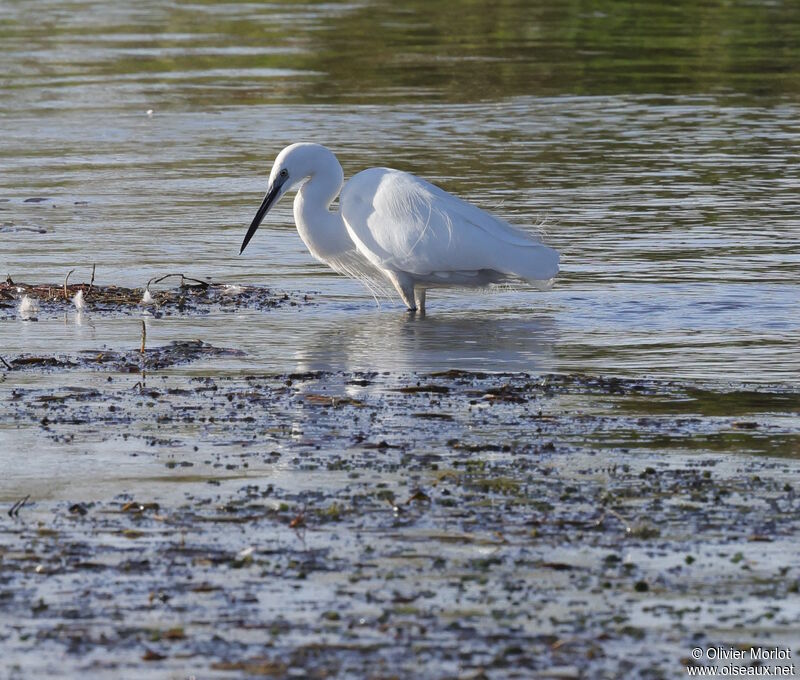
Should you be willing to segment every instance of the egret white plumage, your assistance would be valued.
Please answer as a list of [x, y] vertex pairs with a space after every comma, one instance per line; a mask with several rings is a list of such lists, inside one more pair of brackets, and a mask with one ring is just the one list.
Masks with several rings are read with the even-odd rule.
[[[544, 244], [538, 236], [525, 232], [428, 182], [408, 173], [387, 168], [371, 168], [358, 173], [345, 184], [342, 167], [330, 149], [317, 144], [297, 143], [284, 148], [278, 155], [271, 170], [267, 192], [245, 236], [240, 253], [245, 249], [269, 210], [291, 189], [300, 187], [294, 202], [294, 217], [299, 234], [313, 256], [341, 273], [361, 280], [373, 292], [391, 284], [410, 311], [424, 311], [426, 290], [430, 288], [451, 287], [476, 288], [519, 280], [535, 283], [548, 282], [558, 274], [559, 253]], [[339, 194], [339, 211], [332, 211], [330, 206]]]

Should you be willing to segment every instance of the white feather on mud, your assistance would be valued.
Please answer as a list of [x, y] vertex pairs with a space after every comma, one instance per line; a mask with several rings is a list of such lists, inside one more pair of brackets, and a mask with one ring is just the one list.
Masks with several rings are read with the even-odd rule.
[[72, 300], [75, 307], [78, 312], [81, 312], [85, 310], [87, 306], [85, 301], [84, 296], [83, 290], [79, 290], [73, 298]]
[[37, 301], [27, 295], [24, 295], [18, 307], [18, 314], [23, 319], [31, 319], [39, 310], [39, 305]]

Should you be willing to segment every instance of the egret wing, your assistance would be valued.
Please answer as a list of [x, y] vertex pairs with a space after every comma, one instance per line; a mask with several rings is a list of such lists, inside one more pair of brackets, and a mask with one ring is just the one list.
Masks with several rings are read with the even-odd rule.
[[439, 273], [475, 271], [488, 269], [528, 279], [550, 279], [558, 272], [558, 254], [534, 237], [474, 206], [411, 174], [384, 168], [375, 168], [358, 174], [350, 180], [342, 193], [341, 209], [348, 231], [361, 252], [378, 267], [423, 276]]

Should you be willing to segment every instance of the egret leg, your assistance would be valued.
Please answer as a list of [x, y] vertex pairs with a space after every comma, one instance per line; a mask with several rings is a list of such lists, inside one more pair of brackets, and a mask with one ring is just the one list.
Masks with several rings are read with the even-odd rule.
[[420, 313], [425, 314], [426, 289], [421, 287], [415, 287], [414, 290], [415, 303]]
[[408, 274], [401, 272], [386, 271], [387, 275], [399, 294], [402, 300], [406, 305], [409, 311], [417, 311], [414, 299], [415, 295], [413, 281]]

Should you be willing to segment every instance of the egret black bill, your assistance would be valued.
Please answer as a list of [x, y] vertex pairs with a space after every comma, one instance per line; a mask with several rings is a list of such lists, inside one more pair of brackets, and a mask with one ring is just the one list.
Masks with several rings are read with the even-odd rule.
[[276, 178], [276, 180], [269, 189], [262, 202], [247, 232], [240, 249], [240, 256], [254, 235], [265, 216], [272, 206], [280, 192], [283, 182], [280, 178]]

